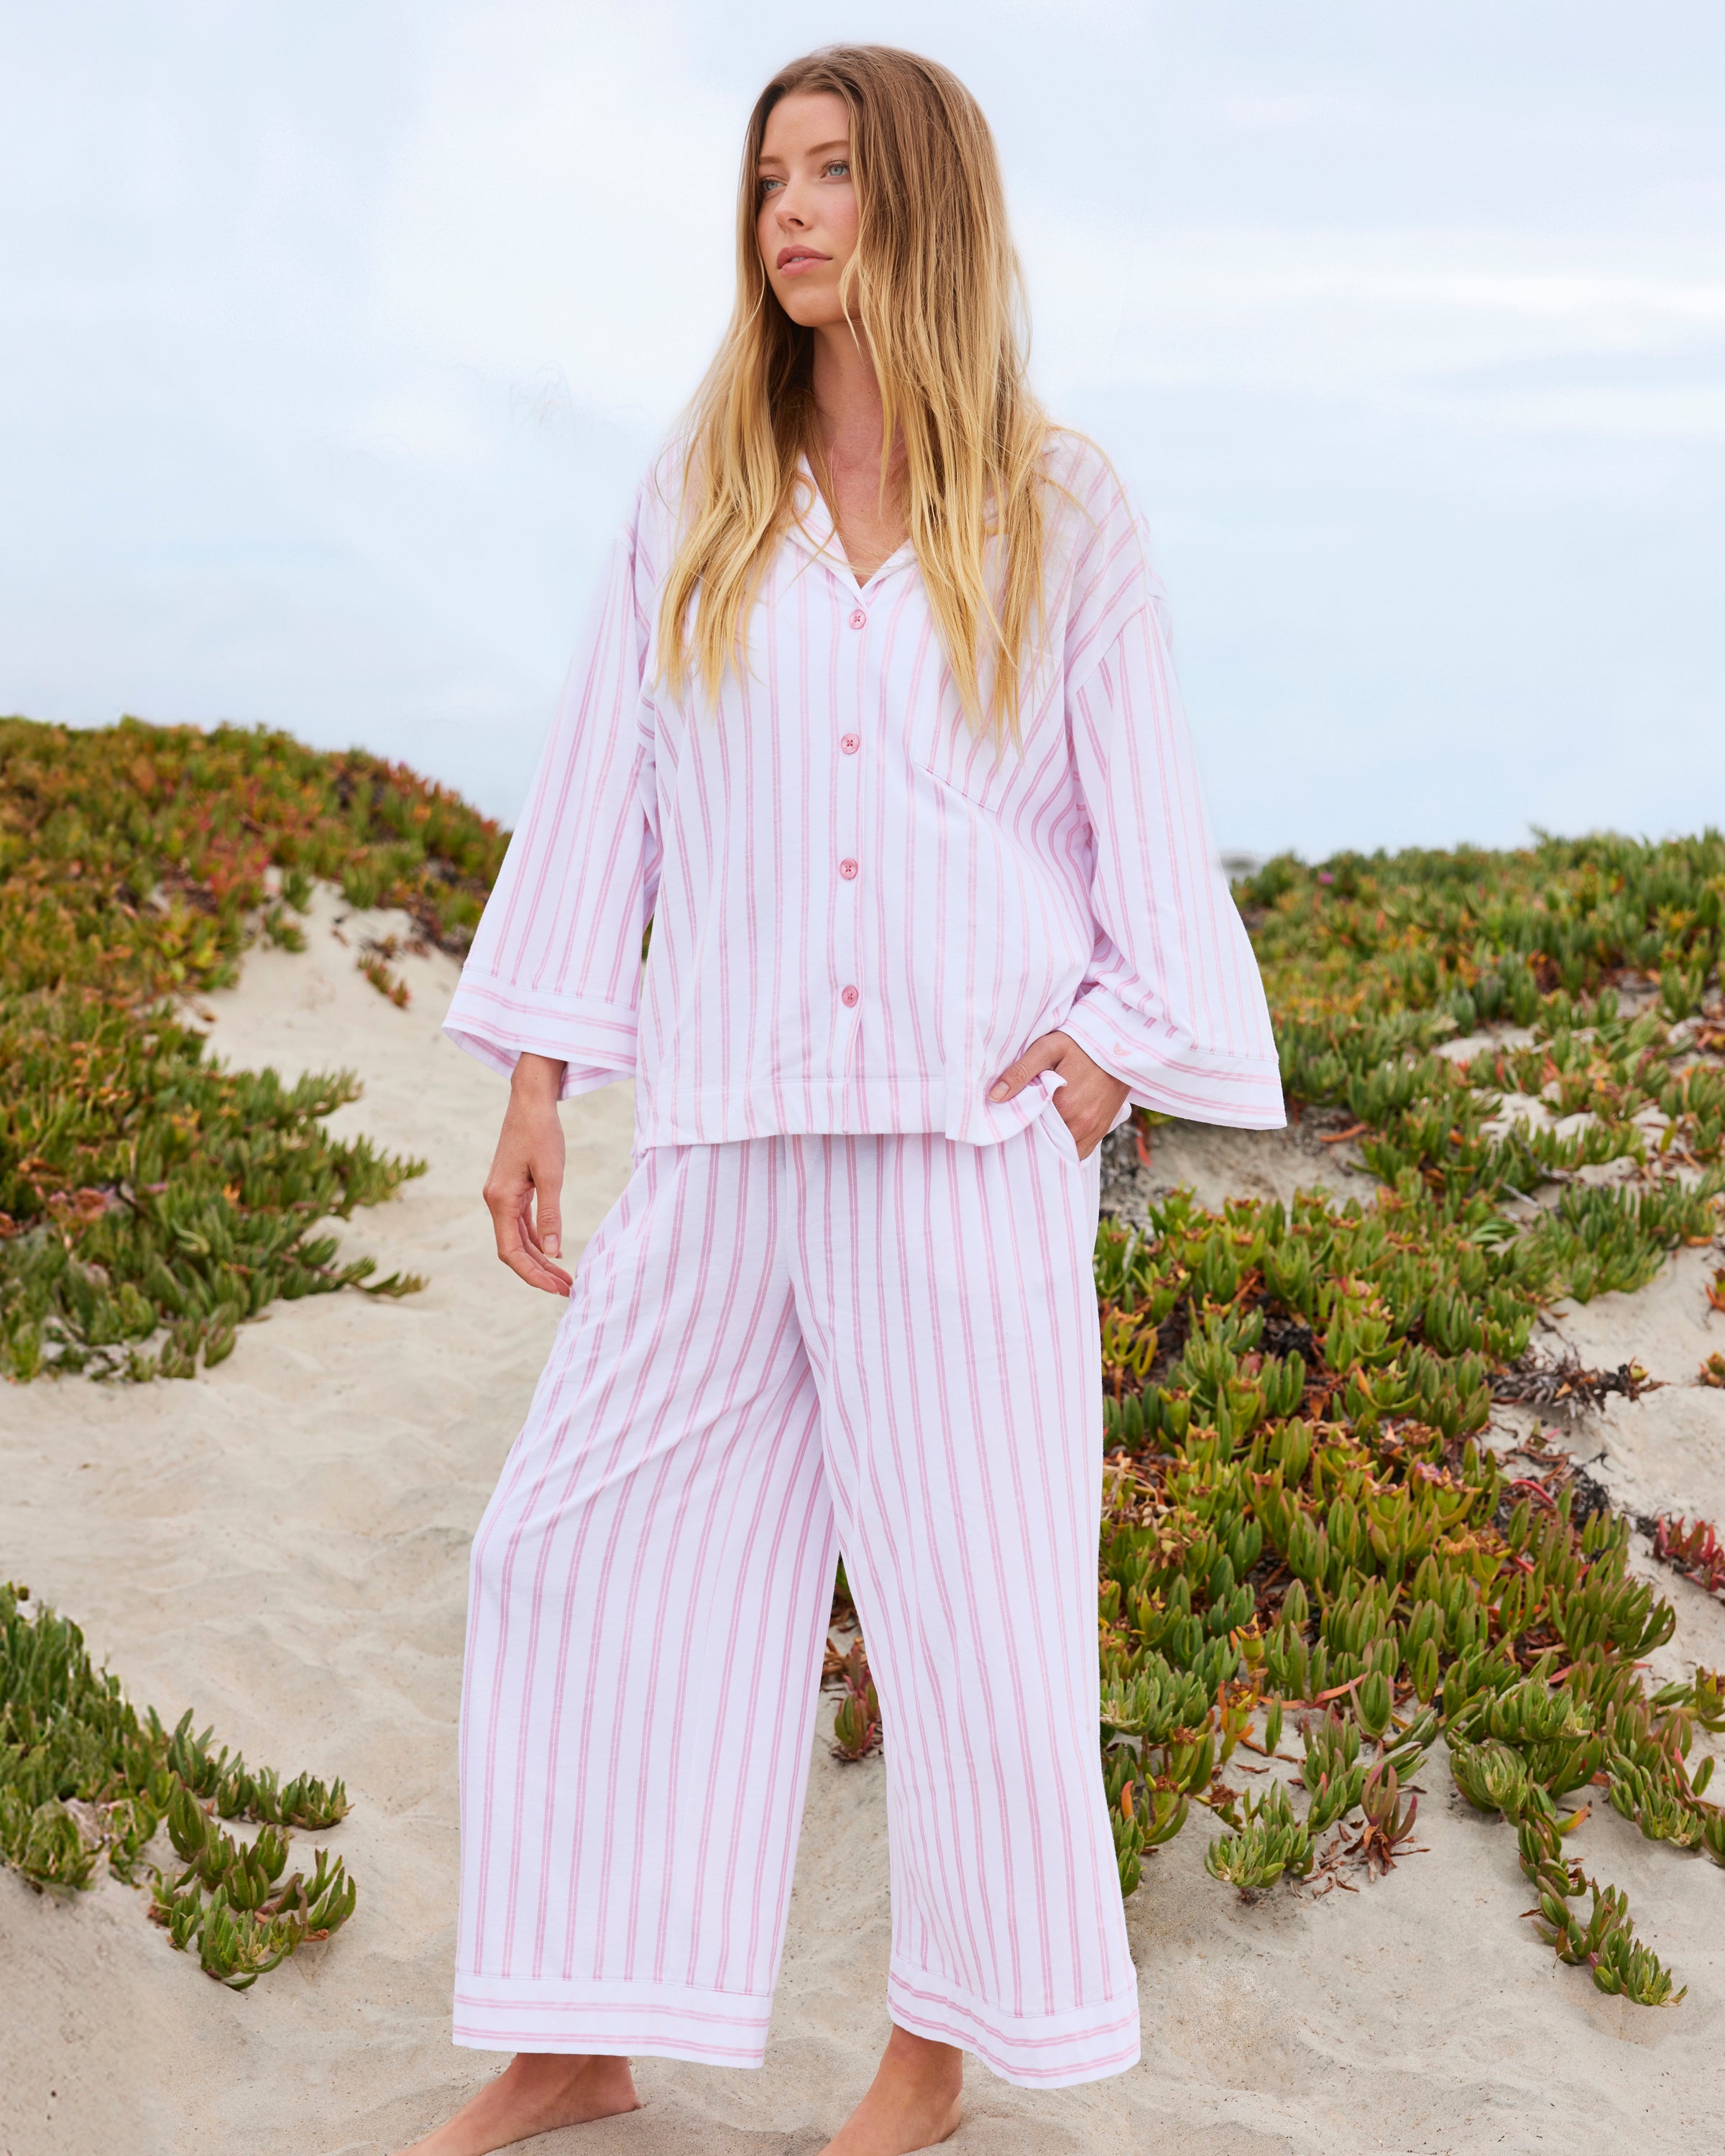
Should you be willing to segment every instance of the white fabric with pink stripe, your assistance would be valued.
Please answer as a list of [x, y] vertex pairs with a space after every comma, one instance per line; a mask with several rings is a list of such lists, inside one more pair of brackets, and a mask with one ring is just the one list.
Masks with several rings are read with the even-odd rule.
[[777, 548], [748, 624], [747, 675], [728, 671], [716, 708], [656, 689], [649, 679], [660, 584], [675, 543], [669, 455], [643, 485], [571, 672], [555, 728], [445, 1023], [456, 1040], [504, 1071], [526, 1050], [564, 1060], [566, 1096], [635, 1075], [639, 1144], [707, 1143], [790, 1132], [932, 1131], [977, 1144], [1004, 1138], [1040, 1109], [1040, 1096], [991, 1105], [987, 1087], [1033, 1039], [1061, 1027], [1147, 1106], [1201, 1122], [1266, 1128], [1284, 1122], [1276, 1051], [1254, 956], [1213, 851], [1171, 659], [1162, 594], [1137, 512], [1100, 451], [1065, 434], [1048, 451], [1055, 495], [1047, 555], [1048, 634], [1025, 670], [1022, 750], [996, 750], [964, 725], [912, 547], [906, 545], [858, 588], [818, 493]]
[[1050, 2087], [1121, 2071], [1138, 2056], [1138, 2010], [1100, 1767], [1096, 1595], [1101, 1453], [1099, 1342], [1091, 1262], [1099, 1177], [1038, 1088], [1038, 1121], [996, 1145], [956, 1143], [937, 1134], [798, 1135], [649, 1150], [586, 1253], [531, 1410], [475, 1537], [461, 1737], [462, 1885], [454, 2035], [478, 2049], [649, 2053], [747, 2066], [761, 2063], [783, 1938], [837, 1547], [842, 1547], [882, 1704], [891, 1851], [890, 2012], [911, 2031], [966, 2046], [1009, 2081]]

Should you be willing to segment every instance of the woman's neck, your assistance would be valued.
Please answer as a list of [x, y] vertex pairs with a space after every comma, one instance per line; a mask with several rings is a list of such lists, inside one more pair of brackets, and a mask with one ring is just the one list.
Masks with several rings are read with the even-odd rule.
[[880, 470], [884, 419], [879, 381], [865, 342], [841, 325], [816, 332], [812, 384], [830, 510], [848, 560], [860, 584], [897, 549], [907, 535], [899, 488], [903, 454], [901, 444], [896, 443], [885, 500], [881, 496]]
[[830, 463], [852, 470], [869, 464], [879, 469], [884, 414], [879, 382], [867, 343], [843, 324], [817, 331], [813, 357], [812, 386], [822, 443]]

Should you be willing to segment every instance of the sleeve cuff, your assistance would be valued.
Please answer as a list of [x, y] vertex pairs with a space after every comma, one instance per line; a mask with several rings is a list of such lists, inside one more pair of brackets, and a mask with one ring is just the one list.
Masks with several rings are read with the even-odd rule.
[[464, 971], [443, 1023], [443, 1031], [462, 1050], [507, 1077], [522, 1054], [536, 1054], [566, 1064], [559, 1097], [571, 1098], [635, 1075], [638, 1024], [635, 1009], [592, 998], [527, 988], [486, 975], [475, 975], [470, 967]]
[[1276, 1059], [1245, 1057], [1198, 1046], [1189, 1034], [1166, 1021], [1147, 1020], [1103, 985], [1089, 988], [1059, 1024], [1098, 1065], [1129, 1087], [1129, 1101], [1187, 1121], [1249, 1129], [1281, 1129], [1287, 1121]]

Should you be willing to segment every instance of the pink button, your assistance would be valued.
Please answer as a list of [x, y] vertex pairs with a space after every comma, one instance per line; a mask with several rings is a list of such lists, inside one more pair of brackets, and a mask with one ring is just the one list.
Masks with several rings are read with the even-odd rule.
[[848, 985], [841, 991], [841, 1001], [848, 1008], [855, 1006], [860, 999], [860, 992], [855, 985]]
[[842, 751], [847, 754], [855, 754], [860, 747], [860, 737], [854, 733], [848, 733], [841, 737], [840, 744]]
[[865, 626], [867, 619], [865, 612], [860, 608], [853, 610], [850, 617], [850, 625], [855, 629], [860, 629]]
[[855, 860], [848, 858], [840, 861], [839, 870], [841, 877], [847, 880], [855, 880], [859, 873], [859, 864]]

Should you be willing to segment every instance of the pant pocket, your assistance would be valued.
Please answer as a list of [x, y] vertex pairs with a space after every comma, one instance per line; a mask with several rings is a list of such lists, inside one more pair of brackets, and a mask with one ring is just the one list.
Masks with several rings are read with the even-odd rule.
[[1069, 1166], [1081, 1170], [1085, 1164], [1080, 1157], [1076, 1141], [1060, 1110], [1058, 1101], [1059, 1083], [1053, 1081], [1051, 1073], [1043, 1073], [1040, 1081], [1049, 1096], [1036, 1120], [1036, 1127]]

